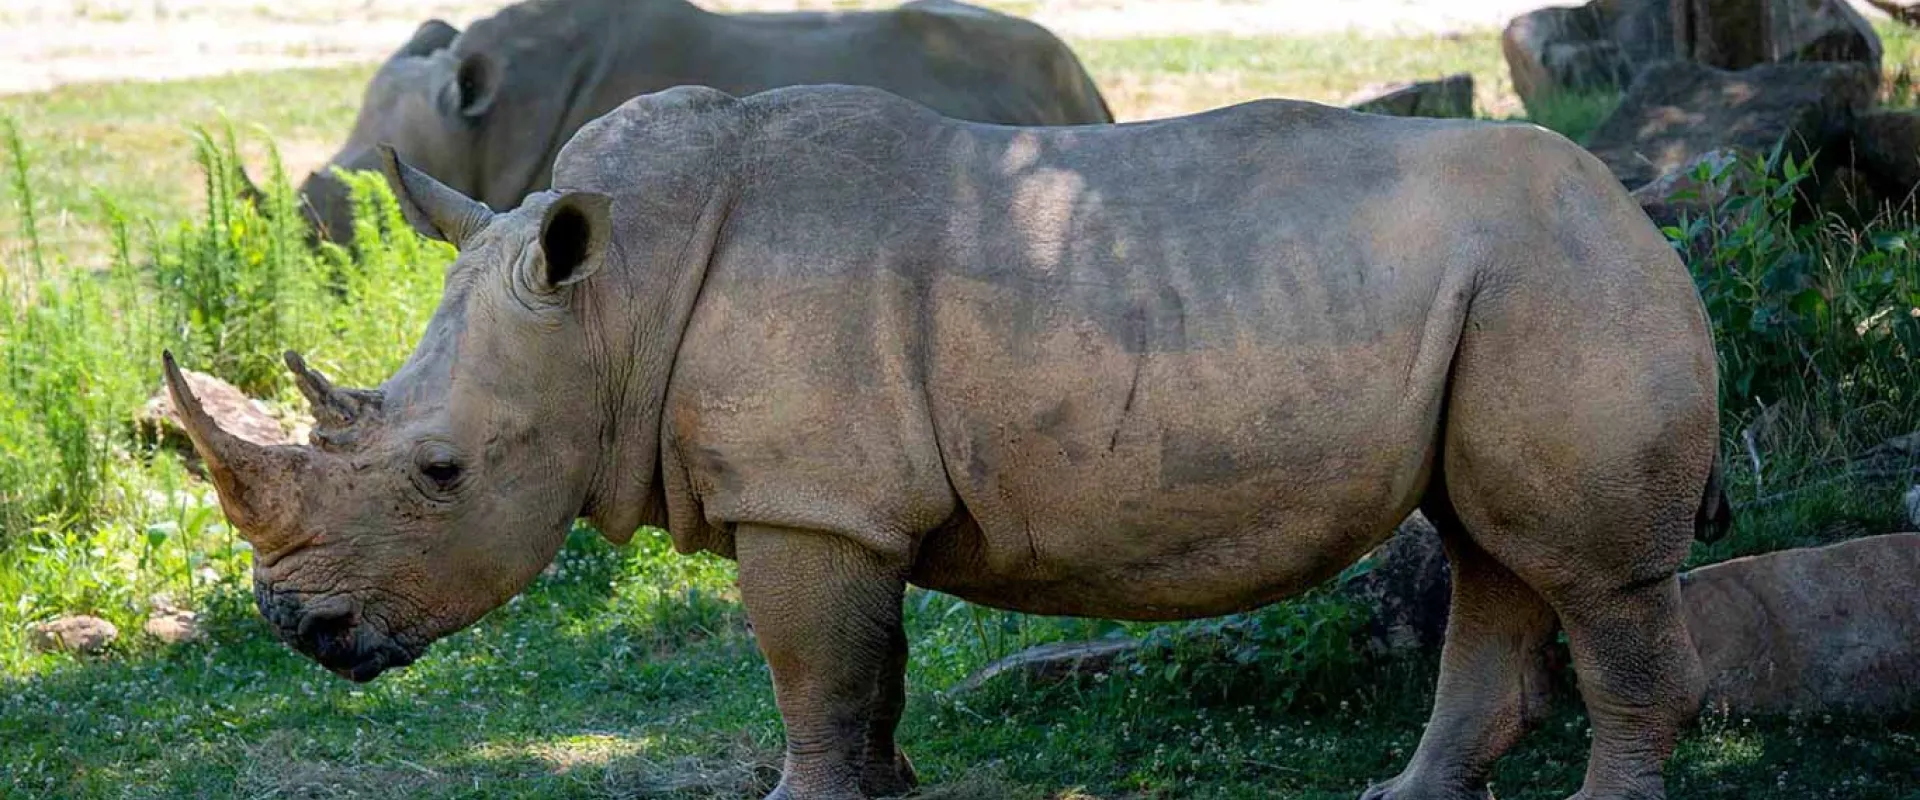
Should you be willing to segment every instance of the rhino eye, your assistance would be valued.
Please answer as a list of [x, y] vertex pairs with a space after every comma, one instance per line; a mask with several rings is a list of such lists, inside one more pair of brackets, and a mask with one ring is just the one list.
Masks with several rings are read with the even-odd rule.
[[448, 447], [429, 445], [417, 453], [415, 460], [417, 476], [415, 481], [419, 488], [430, 496], [451, 494], [462, 482], [464, 470], [456, 456]]
[[450, 461], [434, 461], [421, 466], [422, 475], [441, 489], [450, 489], [457, 483], [462, 471], [458, 464]]

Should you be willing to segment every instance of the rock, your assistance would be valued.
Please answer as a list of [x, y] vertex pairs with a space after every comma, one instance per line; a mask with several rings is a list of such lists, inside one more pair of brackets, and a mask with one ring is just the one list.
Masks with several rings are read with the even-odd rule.
[[1673, 17], [1676, 34], [1676, 56], [1717, 68], [1738, 70], [1764, 63], [1803, 61], [1857, 61], [1879, 68], [1883, 47], [1868, 21], [1841, 0], [1673, 0]]
[[1554, 95], [1608, 93], [1624, 88], [1644, 65], [1674, 57], [1674, 42], [1667, 0], [1596, 0], [1584, 6], [1542, 8], [1513, 19], [1502, 33], [1502, 49], [1516, 92], [1531, 113], [1538, 114]]
[[1680, 165], [1632, 192], [1634, 198], [1656, 224], [1663, 227], [1680, 225], [1685, 217], [1702, 217], [1718, 207], [1728, 196], [1739, 191], [1752, 178], [1752, 155], [1729, 148], [1715, 148], [1688, 162]]
[[[295, 442], [272, 415], [264, 404], [248, 397], [234, 386], [214, 376], [189, 370], [182, 370], [190, 388], [213, 419], [221, 428], [244, 440], [263, 445], [291, 444]], [[179, 422], [166, 388], [163, 384], [144, 406], [140, 417], [142, 425], [158, 432], [163, 443], [190, 455], [193, 451]]]
[[31, 646], [39, 652], [52, 652], [61, 651], [85, 654], [97, 654], [104, 651], [118, 636], [118, 630], [112, 623], [97, 617], [85, 615], [73, 615], [60, 617], [31, 627], [30, 632]]
[[1707, 709], [1727, 713], [1903, 713], [1920, 708], [1920, 534], [1908, 533], [1863, 538], [1825, 547], [1797, 549], [1733, 560], [1685, 573], [1681, 579], [1687, 625], [1708, 677]]
[[1878, 196], [1898, 205], [1913, 197], [1920, 186], [1920, 111], [1875, 110], [1859, 115], [1853, 125], [1850, 145], [1851, 161], [1867, 178]]
[[205, 635], [196, 612], [173, 607], [163, 601], [153, 603], [152, 611], [143, 626], [145, 632], [169, 646], [202, 640]]
[[1764, 60], [1776, 62], [1801, 61], [1849, 61], [1867, 64], [1877, 71], [1882, 65], [1883, 46], [1872, 25], [1844, 0], [1770, 0], [1767, 5], [1768, 14], [1767, 49]]
[[1797, 61], [1859, 61], [1877, 70], [1882, 60], [1882, 46], [1871, 25], [1843, 0], [1594, 0], [1582, 7], [1540, 9], [1513, 19], [1503, 33], [1502, 47], [1516, 91], [1531, 113], [1538, 114], [1554, 94], [1611, 93], [1626, 88], [1641, 71], [1664, 60], [1688, 60], [1723, 69], [1741, 69], [1765, 63]]
[[1770, 3], [1759, 0], [1673, 0], [1673, 17], [1679, 48], [1676, 55], [1712, 67], [1737, 70], [1769, 61], [1768, 12]]
[[1025, 674], [1029, 680], [1044, 683], [1054, 683], [1078, 676], [1108, 671], [1120, 657], [1139, 649], [1140, 642], [1133, 639], [1102, 639], [1082, 642], [1060, 642], [1037, 646], [997, 660], [971, 675], [948, 691], [948, 696], [958, 696], [972, 691], [1001, 675], [1009, 673]]
[[1865, 0], [1869, 5], [1889, 15], [1895, 20], [1908, 25], [1920, 26], [1920, 0]]
[[1341, 587], [1341, 592], [1369, 609], [1365, 647], [1375, 654], [1394, 654], [1424, 650], [1437, 652], [1443, 642], [1450, 601], [1450, 572], [1438, 533], [1425, 517], [1417, 512], [1401, 524], [1394, 536], [1365, 557], [1374, 564], [1370, 570]]
[[1471, 74], [1459, 73], [1438, 80], [1377, 84], [1366, 87], [1349, 99], [1347, 104], [1352, 109], [1369, 113], [1406, 117], [1467, 118], [1473, 117], [1474, 84]]
[[1920, 485], [1915, 485], [1905, 494], [1904, 501], [1909, 521], [1916, 529], [1920, 529]]
[[1679, 60], [1657, 64], [1639, 75], [1617, 109], [1589, 135], [1587, 145], [1629, 189], [1637, 189], [1664, 175], [1694, 162], [1709, 151], [1724, 148], [1760, 153], [1769, 151], [1785, 136], [1789, 152], [1800, 158], [1844, 138], [1855, 116], [1874, 102], [1878, 76], [1875, 70], [1858, 63], [1814, 63], [1768, 64], [1732, 73]]

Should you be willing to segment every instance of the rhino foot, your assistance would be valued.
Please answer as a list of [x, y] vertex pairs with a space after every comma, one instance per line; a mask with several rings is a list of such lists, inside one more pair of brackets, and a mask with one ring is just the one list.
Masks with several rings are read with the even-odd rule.
[[906, 755], [896, 747], [892, 763], [883, 765], [869, 762], [862, 776], [861, 789], [866, 795], [876, 798], [905, 796], [918, 786], [917, 774]]
[[1360, 800], [1494, 800], [1492, 793], [1484, 787], [1474, 789], [1423, 780], [1413, 775], [1404, 773], [1396, 778], [1368, 788], [1361, 796]]

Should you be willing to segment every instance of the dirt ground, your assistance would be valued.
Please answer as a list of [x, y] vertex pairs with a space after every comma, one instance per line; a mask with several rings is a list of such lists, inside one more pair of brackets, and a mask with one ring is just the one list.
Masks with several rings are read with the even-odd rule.
[[[0, 94], [37, 91], [66, 83], [123, 80], [164, 80], [235, 72], [370, 61], [384, 57], [424, 19], [436, 16], [462, 26], [501, 7], [507, 0], [74, 0], [6, 0], [0, 4]], [[1499, 26], [1515, 15], [1540, 6], [1573, 4], [1535, 0], [986, 0], [983, 4], [1031, 17], [1069, 38], [1109, 38], [1227, 32], [1246, 35], [1362, 31], [1374, 33], [1433, 33]], [[845, 9], [893, 5], [887, 0], [695, 0], [715, 10]]]

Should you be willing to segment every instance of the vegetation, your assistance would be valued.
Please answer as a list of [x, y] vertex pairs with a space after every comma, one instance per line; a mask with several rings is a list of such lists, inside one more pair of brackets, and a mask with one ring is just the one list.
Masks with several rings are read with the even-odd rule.
[[[373, 384], [393, 371], [432, 311], [450, 249], [410, 233], [377, 178], [357, 178], [358, 250], [306, 247], [278, 155], [260, 134], [177, 134], [182, 120], [214, 124], [221, 104], [234, 119], [262, 122], [313, 160], [349, 116], [363, 68], [155, 85], [84, 87], [4, 102], [5, 223], [0, 276], [0, 794], [9, 797], [743, 797], [770, 787], [781, 735], [765, 668], [744, 625], [728, 561], [675, 555], [658, 531], [616, 549], [583, 527], [532, 589], [407, 669], [360, 687], [335, 679], [278, 643], [251, 607], [249, 551], [178, 456], [133, 423], [157, 381], [160, 349], [240, 385], [289, 418], [300, 410], [278, 358], [293, 347], [346, 384]], [[910, 592], [911, 705], [902, 738], [937, 798], [1347, 798], [1400, 768], [1412, 750], [1432, 696], [1433, 664], [1365, 659], [1351, 645], [1359, 613], [1327, 587], [1288, 603], [1228, 619], [1156, 627], [989, 612], [931, 592]], [[1795, 214], [1801, 166], [1774, 158], [1740, 195], [1668, 232], [1687, 248], [1722, 351], [1726, 455], [1740, 512], [1730, 537], [1695, 549], [1693, 564], [1896, 529], [1900, 488], [1847, 467], [1848, 459], [1893, 435], [1919, 430], [1920, 221], [1892, 213], [1859, 227]], [[1122, 116], [1199, 108], [1261, 93], [1337, 100], [1364, 82], [1468, 68], [1483, 76], [1483, 108], [1503, 101], [1491, 35], [1448, 41], [1177, 39], [1082, 44], [1091, 69], [1110, 78]], [[1670, 770], [1676, 798], [1920, 797], [1920, 719], [1740, 719], [1708, 714], [1686, 737]], [[1009, 679], [957, 697], [949, 690], [988, 661], [1040, 642], [1119, 635], [1144, 637], [1149, 647], [1105, 673], [1046, 687]], [[1586, 723], [1568, 683], [1548, 724], [1503, 763], [1495, 788], [1501, 798], [1559, 798], [1575, 789], [1585, 762]], [[103, 615], [123, 632], [106, 656], [37, 655], [25, 645], [27, 625], [68, 612]], [[139, 630], [156, 595], [203, 613], [209, 640], [167, 647]], [[267, 214], [234, 199], [234, 168], [243, 158], [268, 178]], [[1607, 99], [1578, 101], [1541, 122], [1578, 137]], [[313, 102], [272, 104], [257, 99], [292, 95]]]

